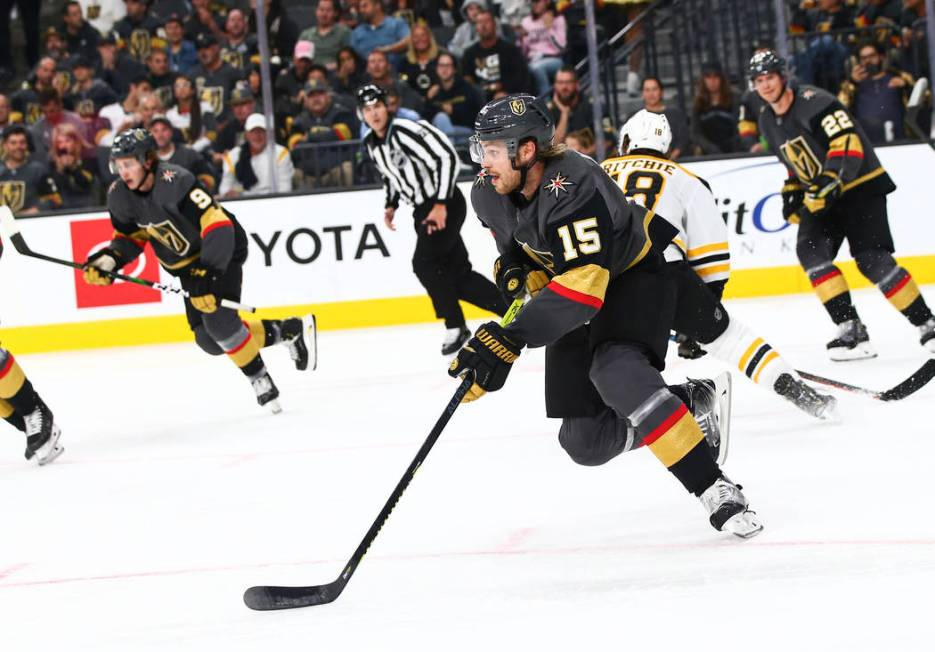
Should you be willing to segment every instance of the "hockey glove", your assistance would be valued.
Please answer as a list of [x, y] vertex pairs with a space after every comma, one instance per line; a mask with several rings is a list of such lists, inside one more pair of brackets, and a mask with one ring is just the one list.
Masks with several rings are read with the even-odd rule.
[[803, 187], [797, 178], [788, 178], [782, 189], [781, 194], [783, 205], [782, 212], [785, 220], [792, 223], [799, 223], [800, 217], [797, 212], [804, 202], [805, 192]]
[[676, 341], [678, 344], [678, 353], [679, 357], [692, 360], [705, 356], [707, 352], [703, 350], [697, 342], [686, 335], [681, 333], [676, 333]]
[[458, 353], [456, 357], [451, 363], [448, 372], [451, 377], [461, 377], [469, 373], [474, 373], [474, 383], [465, 396], [462, 402], [470, 402], [482, 396], [488, 391], [496, 391], [503, 387], [513, 363], [520, 355], [523, 345], [511, 340], [500, 325], [492, 321], [481, 325], [474, 335]]
[[817, 176], [805, 192], [803, 205], [812, 215], [817, 215], [828, 209], [841, 194], [842, 190], [842, 183], [838, 175], [830, 171], [826, 171]]
[[524, 290], [534, 297], [540, 290], [548, 284], [549, 278], [544, 271], [532, 269], [523, 262], [508, 254], [504, 254], [497, 259], [494, 265], [494, 275], [496, 284], [503, 294], [511, 300], [518, 298]]
[[108, 273], [116, 271], [117, 267], [118, 254], [113, 250], [109, 248], [103, 248], [89, 257], [84, 264], [83, 269], [83, 277], [85, 282], [90, 285], [107, 286], [113, 284], [114, 278]]
[[203, 313], [212, 313], [217, 310], [218, 298], [214, 289], [218, 275], [214, 270], [200, 266], [189, 267], [189, 279], [186, 284], [189, 292], [189, 299], [193, 307]]

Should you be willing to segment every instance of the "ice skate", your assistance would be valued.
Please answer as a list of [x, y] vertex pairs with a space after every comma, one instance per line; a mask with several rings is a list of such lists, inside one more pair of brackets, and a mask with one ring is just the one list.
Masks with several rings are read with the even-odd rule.
[[280, 413], [282, 409], [278, 401], [279, 392], [268, 372], [264, 372], [262, 375], [251, 381], [252, 385], [257, 397], [257, 401], [259, 405], [267, 408], [274, 414]]
[[53, 415], [47, 406], [40, 400], [35, 410], [31, 413], [24, 416], [25, 430], [27, 437], [27, 445], [24, 456], [28, 460], [35, 458], [39, 466], [43, 466], [55, 460], [65, 450], [59, 443], [62, 431], [54, 421]]
[[869, 340], [869, 336], [865, 325], [858, 319], [852, 319], [839, 324], [839, 331], [836, 338], [826, 344], [830, 359], [834, 361], [846, 361], [873, 358], [877, 355]]
[[729, 442], [732, 384], [729, 372], [724, 372], [713, 379], [689, 379], [684, 385], [690, 397], [687, 406], [704, 433], [712, 458], [721, 466], [726, 460]]
[[814, 417], [824, 420], [833, 420], [836, 416], [837, 399], [829, 395], [821, 394], [801, 380], [783, 372], [775, 382], [774, 389], [777, 393], [796, 405], [801, 410]]
[[458, 352], [465, 342], [467, 342], [471, 335], [470, 331], [466, 327], [462, 327], [450, 328], [446, 330], [446, 334], [443, 342], [441, 351], [442, 355], [452, 355]]
[[719, 531], [725, 531], [745, 539], [751, 538], [762, 532], [764, 525], [754, 512], [748, 509], [748, 503], [741, 490], [741, 486], [733, 483], [723, 475], [713, 483], [699, 498], [708, 513], [711, 525]]
[[920, 342], [922, 346], [935, 355], [935, 318], [933, 318], [919, 326], [920, 334]]
[[282, 335], [284, 343], [288, 348], [297, 370], [305, 370], [310, 367], [314, 371], [317, 366], [317, 334], [316, 319], [312, 313], [299, 318], [295, 317], [284, 320], [282, 324]]

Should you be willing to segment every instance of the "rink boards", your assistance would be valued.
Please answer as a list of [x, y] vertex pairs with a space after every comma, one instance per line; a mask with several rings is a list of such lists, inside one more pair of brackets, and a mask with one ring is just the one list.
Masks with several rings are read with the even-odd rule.
[[[395, 233], [383, 226], [383, 192], [379, 189], [226, 202], [248, 233], [250, 253], [244, 269], [243, 302], [260, 308], [259, 316], [275, 317], [313, 310], [322, 329], [340, 329], [432, 321], [435, 313], [410, 267], [415, 238], [410, 211], [402, 207], [397, 213]], [[88, 288], [75, 270], [19, 256], [7, 242], [0, 266], [0, 342], [21, 353], [189, 340], [190, 336], [179, 297], [121, 282], [110, 288]], [[745, 297], [808, 292], [811, 287], [795, 260], [795, 228], [782, 221], [779, 192], [786, 171], [772, 156], [693, 163], [686, 167], [709, 182], [728, 225], [732, 256], [728, 296]], [[935, 229], [932, 225], [931, 174], [935, 153], [923, 144], [878, 149], [881, 160], [899, 187], [889, 200], [890, 221], [900, 260], [922, 284], [935, 282]], [[22, 232], [34, 251], [79, 261], [109, 240], [111, 232], [106, 211], [20, 220]], [[489, 275], [496, 253], [492, 237], [470, 213], [462, 232], [475, 268]], [[125, 271], [143, 278], [173, 282], [148, 252]], [[857, 271], [845, 246], [839, 257], [852, 288], [868, 285]], [[480, 316], [482, 311], [467, 308], [468, 317]], [[471, 184], [462, 184], [462, 192], [469, 194]]]

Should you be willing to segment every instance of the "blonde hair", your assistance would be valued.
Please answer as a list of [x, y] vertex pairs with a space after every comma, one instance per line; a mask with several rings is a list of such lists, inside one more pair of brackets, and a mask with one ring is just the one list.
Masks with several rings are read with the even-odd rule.
[[547, 149], [540, 152], [538, 157], [544, 160], [562, 157], [567, 152], [568, 148], [563, 142], [559, 144], [554, 144]]
[[438, 57], [439, 51], [438, 45], [434, 37], [434, 34], [428, 25], [421, 20], [412, 25], [410, 32], [408, 48], [406, 57], [409, 62], [413, 64], [418, 63], [417, 56], [413, 42], [412, 33], [417, 29], [424, 29], [428, 34], [430, 44], [428, 51], [429, 61], [434, 60]]
[[57, 162], [59, 156], [58, 151], [57, 142], [59, 138], [66, 138], [77, 144], [77, 150], [74, 154], [80, 164], [84, 151], [90, 148], [91, 144], [86, 141], [74, 124], [68, 123], [61, 123], [53, 129], [50, 139], [49, 157], [53, 162]]

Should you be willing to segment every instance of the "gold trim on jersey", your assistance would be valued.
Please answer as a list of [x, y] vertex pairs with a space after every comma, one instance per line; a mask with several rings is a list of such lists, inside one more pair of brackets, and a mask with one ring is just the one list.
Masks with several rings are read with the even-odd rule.
[[633, 260], [628, 264], [626, 266], [623, 271], [625, 271], [637, 264], [646, 256], [652, 246], [652, 242], [648, 231], [650, 222], [655, 215], [655, 212], [651, 210], [647, 210], [643, 223], [643, 229], [645, 241], [641, 250]]
[[885, 173], [885, 169], [881, 166], [870, 172], [844, 185], [841, 192], [845, 192], [855, 187], [873, 179]]
[[846, 156], [851, 154], [852, 152], [858, 154], [862, 157], [864, 153], [863, 146], [858, 135], [853, 133], [848, 133], [837, 137], [830, 141], [828, 151], [828, 157], [835, 155], [841, 155]]
[[713, 243], [687, 250], [686, 253], [689, 259], [699, 258], [710, 253], [725, 253], [729, 252], [729, 247], [728, 242], [721, 242], [719, 243]]
[[562, 274], [554, 277], [551, 283], [556, 283], [566, 288], [595, 298], [603, 302], [610, 277], [609, 270], [596, 264], [590, 264], [570, 269]]
[[526, 243], [517, 240], [526, 254], [532, 259], [552, 274], [555, 272], [553, 256], [550, 252], [544, 252], [536, 250]]
[[808, 143], [802, 135], [785, 142], [780, 148], [783, 157], [793, 169], [797, 177], [804, 182], [810, 182], [821, 173], [823, 165], [814, 153]]
[[715, 265], [694, 270], [699, 276], [703, 278], [717, 274], [728, 273], [730, 272], [730, 263], [724, 263], [726, 264]]
[[204, 211], [200, 219], [200, 228], [202, 236], [210, 226], [217, 224], [231, 224], [230, 220], [223, 210], [215, 205], [213, 205]]

